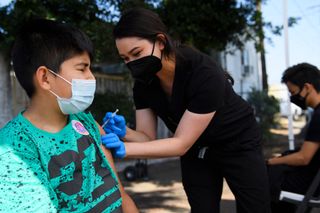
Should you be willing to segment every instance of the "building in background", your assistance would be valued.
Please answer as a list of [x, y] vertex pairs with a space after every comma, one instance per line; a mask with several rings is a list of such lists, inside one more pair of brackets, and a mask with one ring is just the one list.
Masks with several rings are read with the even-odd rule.
[[245, 44], [242, 50], [236, 50], [231, 53], [226, 51], [220, 53], [220, 62], [223, 68], [228, 72], [229, 72], [234, 79], [234, 84], [233, 88], [238, 94], [244, 98], [246, 98], [249, 92], [254, 88], [257, 90], [262, 90], [262, 79], [261, 64], [260, 53], [257, 52], [253, 41], [249, 41], [245, 43]]

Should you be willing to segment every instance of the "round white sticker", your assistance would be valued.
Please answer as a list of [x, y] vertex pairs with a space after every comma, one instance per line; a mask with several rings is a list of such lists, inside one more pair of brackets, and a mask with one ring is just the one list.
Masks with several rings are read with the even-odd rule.
[[74, 120], [72, 120], [72, 126], [74, 130], [80, 134], [85, 135], [89, 135], [89, 133], [80, 121]]

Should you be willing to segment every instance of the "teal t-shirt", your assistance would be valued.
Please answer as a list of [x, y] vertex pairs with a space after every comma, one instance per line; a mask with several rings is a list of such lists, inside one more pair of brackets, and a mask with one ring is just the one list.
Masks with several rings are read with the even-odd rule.
[[17, 117], [8, 123], [4, 128], [0, 130], [0, 211], [11, 212], [57, 212], [121, 212], [121, 207], [122, 201], [116, 176], [112, 170], [100, 147], [101, 144], [99, 131], [91, 114], [81, 113], [69, 116], [68, 124], [58, 133], [50, 133], [37, 128], [33, 125], [20, 113]]

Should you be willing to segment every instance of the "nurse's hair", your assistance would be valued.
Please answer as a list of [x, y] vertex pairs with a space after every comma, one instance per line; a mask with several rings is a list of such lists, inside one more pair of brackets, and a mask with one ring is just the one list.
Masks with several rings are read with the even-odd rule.
[[[168, 58], [174, 55], [176, 51], [175, 45], [173, 41], [167, 32], [167, 28], [164, 24], [160, 18], [158, 14], [149, 10], [142, 8], [134, 8], [125, 11], [116, 25], [113, 31], [114, 38], [119, 39], [129, 37], [139, 37], [148, 40], [153, 43], [158, 39], [163, 43], [165, 47], [163, 53], [164, 57]], [[165, 38], [164, 40], [158, 37], [156, 37], [160, 34], [164, 34]]]
[[315, 66], [308, 63], [301, 63], [296, 65], [295, 65], [285, 70], [282, 77], [282, 83], [285, 83], [290, 82], [298, 86], [300, 87], [298, 88], [303, 88], [303, 87], [305, 83], [309, 83], [313, 85], [313, 86], [317, 92], [320, 92], [320, 70]]

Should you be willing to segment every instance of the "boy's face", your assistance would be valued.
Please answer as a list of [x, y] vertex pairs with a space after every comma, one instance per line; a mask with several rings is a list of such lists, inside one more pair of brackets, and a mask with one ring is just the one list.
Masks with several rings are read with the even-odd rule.
[[[92, 73], [90, 69], [90, 59], [89, 55], [85, 52], [85, 53], [78, 55], [75, 56], [63, 62], [60, 67], [60, 71], [61, 72], [57, 73], [70, 82], [72, 82], [72, 79], [77, 79], [94, 80], [95, 78]], [[64, 98], [70, 98], [72, 95], [71, 89], [71, 85], [59, 77], [51, 75], [55, 78], [51, 85], [52, 90], [61, 97]]]

